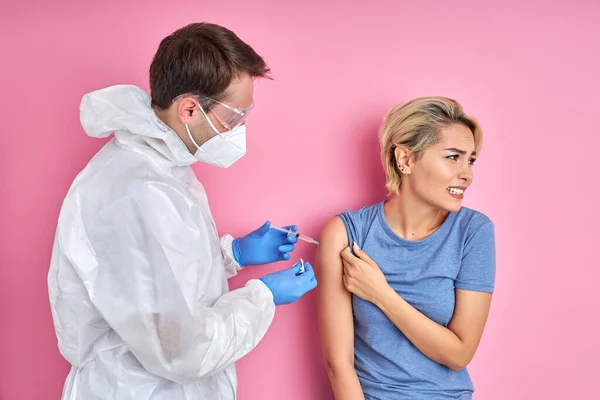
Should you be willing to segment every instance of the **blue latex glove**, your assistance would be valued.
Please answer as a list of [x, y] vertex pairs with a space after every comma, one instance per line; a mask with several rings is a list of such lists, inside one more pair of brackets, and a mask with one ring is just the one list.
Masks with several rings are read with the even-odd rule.
[[303, 295], [316, 287], [317, 283], [312, 266], [308, 262], [304, 262], [305, 272], [299, 275], [301, 263], [297, 263], [291, 268], [273, 273], [259, 279], [269, 288], [273, 295], [275, 305], [282, 305], [295, 302], [300, 299]]
[[[243, 237], [234, 240], [232, 246], [233, 253], [236, 260], [242, 267], [249, 265], [260, 265], [290, 259], [289, 252], [293, 251], [295, 247], [294, 245], [298, 240], [296, 236], [287, 234], [278, 230], [270, 229], [270, 223], [268, 220], [263, 226]], [[288, 226], [284, 229], [290, 229], [294, 232], [298, 230], [297, 226]]]

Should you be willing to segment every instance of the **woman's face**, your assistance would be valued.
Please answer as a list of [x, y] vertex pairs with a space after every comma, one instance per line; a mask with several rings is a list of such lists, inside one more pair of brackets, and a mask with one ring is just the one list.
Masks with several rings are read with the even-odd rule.
[[472, 166], [476, 157], [475, 144], [472, 131], [464, 125], [454, 124], [442, 129], [441, 134], [441, 140], [436, 144], [426, 149], [420, 159], [415, 161], [411, 169], [411, 175], [410, 179], [413, 192], [423, 200], [433, 206], [448, 211], [455, 212], [460, 209], [464, 193], [472, 182], [473, 177]]

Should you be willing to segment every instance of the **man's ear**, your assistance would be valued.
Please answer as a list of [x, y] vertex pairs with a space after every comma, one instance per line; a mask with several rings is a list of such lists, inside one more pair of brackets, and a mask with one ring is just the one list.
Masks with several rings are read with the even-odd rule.
[[195, 112], [198, 112], [197, 106], [198, 104], [194, 98], [190, 96], [184, 96], [177, 105], [177, 114], [180, 121], [184, 124], [188, 124], [190, 123]]

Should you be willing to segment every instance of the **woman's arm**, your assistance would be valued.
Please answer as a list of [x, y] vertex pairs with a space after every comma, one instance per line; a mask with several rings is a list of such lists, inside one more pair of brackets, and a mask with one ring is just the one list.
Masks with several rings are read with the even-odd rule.
[[344, 224], [339, 217], [333, 217], [326, 225], [321, 235], [321, 243], [317, 251], [317, 266], [315, 270], [319, 284], [317, 289], [318, 317], [323, 359], [333, 392], [336, 399], [351, 400], [364, 400], [363, 392], [354, 367], [354, 333], [351, 294], [345, 288], [343, 282], [343, 268], [340, 254], [343, 249], [349, 245]]
[[377, 265], [366, 253], [355, 246], [354, 251], [358, 258], [351, 254], [349, 247], [343, 250], [342, 254], [344, 261], [344, 285], [349, 291], [374, 304], [383, 311], [386, 315], [419, 350], [427, 357], [456, 371], [463, 369], [472, 359], [480, 342], [487, 319], [491, 302], [492, 293], [456, 289], [456, 296], [454, 313], [448, 328], [438, 324], [414, 308], [393, 290], [387, 283], [383, 274]]
[[470, 291], [456, 289], [456, 303], [453, 317], [448, 328], [438, 324], [421, 313], [409, 304], [392, 290], [384, 293], [376, 304], [413, 344], [427, 357], [456, 371], [460, 370], [466, 367], [473, 357], [480, 342], [487, 319], [492, 296], [490, 293]]

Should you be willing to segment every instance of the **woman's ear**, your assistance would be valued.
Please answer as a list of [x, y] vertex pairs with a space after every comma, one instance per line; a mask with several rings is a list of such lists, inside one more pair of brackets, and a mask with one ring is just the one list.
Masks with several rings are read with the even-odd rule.
[[411, 169], [413, 165], [413, 156], [412, 152], [403, 146], [397, 146], [394, 151], [395, 155], [396, 164], [401, 174], [405, 174], [407, 175], [411, 173]]

